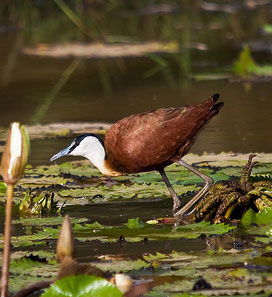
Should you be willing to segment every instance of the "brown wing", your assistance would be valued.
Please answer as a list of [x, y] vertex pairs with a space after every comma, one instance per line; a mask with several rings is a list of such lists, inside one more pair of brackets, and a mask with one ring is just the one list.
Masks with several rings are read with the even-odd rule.
[[152, 170], [167, 165], [171, 163], [171, 159], [178, 155], [180, 157], [187, 152], [182, 147], [187, 145], [188, 140], [194, 139], [196, 134], [209, 118], [209, 114], [214, 105], [213, 97], [199, 104], [176, 108], [159, 109], [157, 110], [130, 116], [119, 121], [110, 128], [105, 137], [105, 145], [109, 162], [117, 169], [128, 173]]

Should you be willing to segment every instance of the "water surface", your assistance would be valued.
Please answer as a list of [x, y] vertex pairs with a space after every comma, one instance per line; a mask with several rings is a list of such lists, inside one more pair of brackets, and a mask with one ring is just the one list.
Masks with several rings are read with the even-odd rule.
[[[33, 18], [30, 23], [29, 15], [23, 11], [21, 16], [25, 22], [25, 26], [21, 27], [6, 22], [6, 16], [2, 18], [3, 29], [0, 35], [0, 100], [1, 104], [0, 115], [0, 125], [7, 127], [12, 120], [30, 124], [37, 120], [37, 113], [42, 109], [46, 110], [39, 119], [41, 124], [57, 122], [114, 122], [128, 115], [152, 109], [197, 103], [207, 98], [214, 93], [220, 93], [225, 106], [218, 116], [211, 121], [192, 149], [195, 153], [228, 151], [239, 152], [271, 152], [272, 146], [270, 139], [271, 118], [270, 113], [272, 107], [270, 79], [260, 79], [256, 82], [232, 81], [227, 80], [197, 81], [191, 78], [192, 74], [205, 72], [214, 73], [223, 69], [231, 69], [233, 62], [244, 44], [249, 44], [256, 62], [271, 64], [270, 36], [264, 34], [263, 27], [267, 24], [265, 20], [271, 18], [271, 5], [257, 6], [253, 9], [245, 5], [237, 6], [233, 0], [229, 4], [238, 13], [233, 15], [225, 11], [214, 12], [203, 8], [198, 1], [181, 1], [180, 6], [170, 3], [167, 10], [158, 5], [155, 10], [150, 1], [146, 1], [140, 5], [135, 2], [129, 7], [118, 2], [115, 8], [101, 10], [102, 21], [97, 33], [87, 21], [93, 36], [92, 40], [84, 39], [78, 29], [59, 8], [52, 5], [36, 4], [30, 12], [40, 14], [40, 21]], [[167, 65], [158, 71], [152, 71], [158, 66], [154, 59], [148, 56], [111, 59], [83, 59], [59, 92], [48, 101], [51, 93], [66, 67], [72, 62], [72, 58], [53, 58], [29, 56], [22, 53], [23, 46], [33, 46], [45, 43], [94, 42], [104, 40], [108, 40], [113, 40], [131, 42], [151, 40], [176, 41], [180, 43], [181, 49], [180, 53], [173, 55], [161, 55]], [[33, 142], [31, 163], [42, 164], [59, 148], [67, 144], [65, 140]], [[208, 50], [189, 49], [185, 46], [194, 43], [204, 43]], [[96, 11], [91, 10], [92, 18], [98, 22], [99, 18]], [[68, 34], [63, 34], [63, 23]]]
[[[198, 81], [192, 78], [197, 73], [214, 73], [231, 70], [233, 64], [244, 44], [249, 44], [253, 56], [257, 63], [271, 64], [271, 35], [265, 34], [263, 28], [272, 21], [272, 7], [271, 3], [250, 8], [244, 2], [226, 1], [235, 10], [232, 14], [222, 10], [210, 11], [201, 8], [204, 1], [180, 1], [175, 5], [170, 1], [166, 1], [171, 9], [167, 12], [163, 11], [156, 1], [135, 1], [126, 2], [111, 1], [98, 7], [77, 7], [76, 12], [89, 30], [87, 35], [80, 31], [53, 1], [35, 1], [30, 10], [20, 8], [11, 15], [4, 8], [0, 17], [1, 30], [0, 35], [0, 126], [7, 127], [11, 121], [19, 121], [25, 124], [65, 122], [103, 122], [112, 123], [128, 115], [153, 109], [199, 103], [215, 93], [221, 93], [220, 100], [225, 101], [225, 106], [200, 135], [191, 151], [200, 154], [204, 152], [272, 152], [271, 130], [272, 118], [271, 81], [269, 77], [249, 81], [245, 79]], [[57, 93], [53, 93], [65, 69], [72, 63], [73, 58], [51, 58], [25, 55], [22, 50], [26, 46], [40, 46], [44, 43], [51, 44], [77, 42], [142, 42], [151, 40], [178, 42], [181, 48], [180, 52], [174, 55], [167, 54], [155, 56], [128, 57], [115, 59], [82, 59], [78, 66]], [[100, 224], [117, 225], [126, 223], [129, 217], [139, 217], [142, 221], [171, 215], [171, 200], [159, 201], [102, 204], [79, 207], [65, 207], [64, 212], [76, 217], [87, 217], [92, 221], [97, 220]], [[123, 254], [138, 256], [146, 252], [193, 251], [203, 251], [208, 248], [206, 240], [201, 239], [140, 243], [127, 243], [122, 246], [118, 243], [77, 242], [77, 259], [82, 262], [91, 260], [96, 256], [104, 254]], [[28, 163], [34, 165], [47, 165], [51, 156], [68, 145], [74, 136], [69, 138], [35, 140], [31, 141], [31, 155]], [[190, 48], [191, 44], [202, 43], [208, 49], [204, 51]], [[44, 249], [55, 250], [54, 242]], [[163, 59], [163, 68], [157, 61], [158, 57]], [[233, 247], [238, 239], [233, 239], [229, 245]], [[13, 230], [15, 235], [25, 230]], [[158, 5], [156, 14], [153, 5]], [[0, 219], [4, 219], [2, 209]], [[73, 7], [71, 1], [66, 1]], [[67, 158], [62, 161], [72, 160]], [[36, 116], [41, 112], [42, 116]]]

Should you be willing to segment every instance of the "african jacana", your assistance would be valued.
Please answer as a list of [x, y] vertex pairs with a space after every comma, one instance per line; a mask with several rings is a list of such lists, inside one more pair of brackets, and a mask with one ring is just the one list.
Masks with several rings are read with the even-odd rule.
[[[216, 115], [223, 106], [223, 102], [216, 103], [220, 94], [214, 94], [208, 99], [201, 103], [182, 107], [160, 109], [133, 115], [122, 119], [110, 127], [105, 136], [104, 143], [100, 138], [93, 134], [86, 134], [76, 137], [69, 146], [52, 157], [51, 161], [55, 160], [65, 155], [81, 156], [88, 159], [104, 174], [108, 176], [118, 176], [133, 173], [145, 172], [155, 170], [159, 171], [170, 192], [173, 199], [173, 213], [177, 216], [182, 216], [207, 192], [213, 183], [213, 180], [182, 160], [181, 158], [189, 151], [201, 129], [207, 124], [212, 117]], [[180, 201], [177, 195], [173, 189], [165, 173], [164, 168], [173, 163], [179, 163], [199, 176], [204, 180], [204, 186], [184, 207], [179, 210], [180, 205]]]

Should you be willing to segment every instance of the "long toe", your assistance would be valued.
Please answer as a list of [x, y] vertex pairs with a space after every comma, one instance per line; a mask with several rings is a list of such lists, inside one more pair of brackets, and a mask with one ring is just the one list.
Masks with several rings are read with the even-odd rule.
[[181, 206], [181, 203], [178, 197], [175, 198], [177, 199], [173, 199], [173, 207], [172, 212], [174, 216], [178, 211]]
[[195, 218], [193, 213], [190, 214], [178, 215], [173, 214], [175, 215], [174, 216], [176, 220], [176, 225], [178, 225], [182, 223], [183, 224], [191, 224], [195, 223]]

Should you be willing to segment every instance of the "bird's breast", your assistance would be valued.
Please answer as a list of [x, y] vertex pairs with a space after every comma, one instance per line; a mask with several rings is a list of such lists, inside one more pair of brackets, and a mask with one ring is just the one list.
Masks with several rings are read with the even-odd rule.
[[101, 172], [103, 174], [107, 176], [119, 176], [124, 175], [127, 173], [119, 170], [118, 169], [118, 168], [109, 162], [108, 158], [107, 160], [104, 161], [104, 165], [103, 168], [99, 168], [99, 169]]

